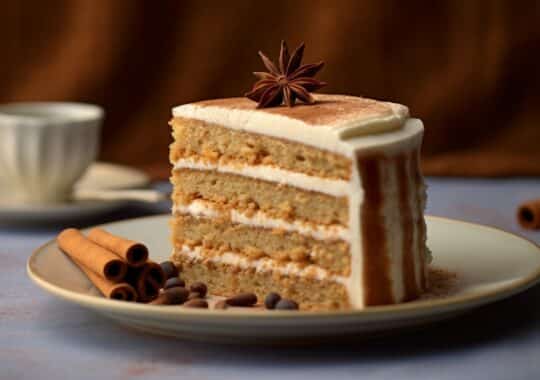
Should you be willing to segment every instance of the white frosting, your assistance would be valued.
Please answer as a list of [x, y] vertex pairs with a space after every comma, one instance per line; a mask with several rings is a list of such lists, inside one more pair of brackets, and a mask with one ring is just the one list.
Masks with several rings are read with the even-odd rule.
[[239, 254], [231, 252], [227, 252], [223, 253], [218, 256], [210, 256], [204, 255], [201, 247], [196, 247], [190, 248], [189, 246], [183, 245], [180, 251], [183, 255], [196, 260], [205, 260], [213, 262], [237, 266], [244, 269], [251, 268], [258, 272], [264, 272], [273, 271], [287, 276], [310, 277], [320, 280], [324, 280], [338, 282], [344, 284], [348, 283], [347, 278], [330, 273], [324, 269], [314, 265], [303, 266], [293, 262], [282, 263], [269, 258], [251, 259]]
[[[337, 225], [324, 225], [308, 223], [296, 220], [289, 222], [285, 220], [272, 218], [268, 216], [262, 211], [255, 212], [252, 216], [248, 216], [234, 209], [228, 212], [230, 220], [235, 223], [239, 223], [255, 227], [274, 229], [282, 229], [289, 232], [295, 232], [321, 240], [342, 240], [347, 241], [351, 241], [350, 230], [344, 227]], [[195, 216], [213, 218], [223, 215], [223, 211], [219, 211], [212, 206], [211, 202], [198, 199], [187, 205], [177, 204], [173, 205], [173, 213], [189, 214]]]
[[240, 175], [248, 177], [296, 187], [306, 190], [327, 194], [338, 197], [347, 196], [349, 191], [349, 182], [344, 180], [331, 179], [307, 175], [307, 174], [282, 169], [274, 166], [264, 165], [249, 165], [235, 164], [235, 165], [220, 163], [215, 164], [192, 159], [194, 158], [181, 158], [175, 162], [174, 169], [187, 168], [201, 170], [214, 170], [219, 172]]
[[401, 225], [402, 222], [401, 215], [399, 194], [400, 190], [397, 169], [397, 164], [394, 160], [390, 162], [379, 162], [379, 167], [381, 172], [381, 176], [383, 192], [383, 202], [382, 213], [384, 216], [384, 225], [386, 236], [392, 237], [386, 239], [386, 245], [387, 253], [390, 258], [390, 277], [392, 280], [392, 291], [395, 301], [403, 300], [405, 292], [403, 269], [403, 231]]
[[[422, 218], [423, 207], [417, 203], [421, 201], [421, 195], [415, 184], [415, 180], [413, 174], [411, 171], [411, 165], [407, 165], [407, 175], [409, 191], [409, 205], [413, 221], [411, 222], [416, 223], [417, 219]], [[422, 288], [421, 281], [421, 269], [418, 263], [422, 258], [419, 256], [422, 254], [419, 250], [415, 248], [413, 251], [415, 263], [414, 267], [415, 273], [415, 282], [419, 290]], [[420, 237], [420, 233], [419, 229], [415, 227], [413, 230], [413, 247], [417, 247], [419, 242]], [[423, 187], [422, 185], [419, 187]]]
[[377, 135], [372, 135], [352, 138], [346, 141], [353, 158], [357, 151], [366, 154], [372, 152], [381, 152], [382, 154], [391, 155], [401, 152], [410, 150], [420, 145], [424, 129], [422, 121], [419, 119], [411, 118], [406, 120], [402, 128], [396, 131]]
[[[394, 149], [403, 149], [407, 144], [407, 140], [412, 139], [422, 131], [422, 123], [418, 120], [413, 123], [409, 123], [407, 107], [395, 103], [377, 102], [388, 107], [389, 112], [383, 113], [376, 113], [359, 112], [357, 117], [353, 114], [348, 117], [336, 117], [335, 121], [322, 124], [315, 122], [307, 122], [299, 118], [255, 109], [235, 108], [231, 106], [194, 103], [174, 107], [172, 111], [173, 116], [195, 119], [220, 125], [232, 129], [276, 137], [298, 142], [352, 157], [356, 151], [376, 148], [388, 152]], [[338, 96], [315, 94], [316, 100], [326, 100], [336, 98], [352, 99], [355, 97]]]
[[351, 274], [346, 285], [349, 295], [351, 306], [358, 308], [364, 308], [364, 296], [363, 267], [364, 263], [363, 256], [363, 239], [361, 227], [361, 207], [364, 197], [364, 193], [361, 180], [359, 173], [358, 164], [357, 160], [352, 160], [352, 175], [350, 180], [351, 192], [349, 198], [349, 222], [350, 230], [355, 232], [351, 237], [350, 243], [351, 265]]
[[[425, 232], [427, 228], [425, 220], [423, 217], [423, 214], [425, 210], [427, 199], [427, 186], [424, 181], [423, 176], [421, 179], [421, 184], [417, 188], [420, 205], [420, 209], [418, 217], [422, 218], [423, 220], [423, 228]], [[432, 263], [432, 254], [430, 250], [427, 246], [427, 235], [423, 235], [424, 239], [422, 242], [424, 246], [424, 257], [421, 259], [426, 263]], [[424, 265], [423, 270], [423, 274], [424, 278], [428, 279], [428, 265]], [[417, 253], [420, 254], [420, 252]]]
[[[396, 302], [402, 301], [405, 295], [403, 249], [403, 232], [401, 224], [401, 215], [399, 197], [400, 185], [408, 186], [410, 196], [408, 205], [411, 209], [413, 218], [422, 218], [422, 214], [418, 212], [416, 201], [425, 204], [424, 186], [416, 187], [414, 183], [414, 177], [410, 170], [410, 165], [406, 165], [407, 169], [406, 176], [408, 180], [405, 184], [400, 184], [397, 175], [396, 161], [380, 161], [379, 166], [381, 173], [381, 186], [383, 202], [382, 214], [384, 218], [384, 231], [387, 238], [387, 253], [390, 259], [390, 277], [392, 281], [392, 293]], [[363, 264], [362, 233], [351, 236], [351, 264], [352, 271], [347, 283], [351, 304], [358, 308], [364, 307]], [[350, 200], [350, 218], [349, 222], [353, 231], [361, 231], [361, 204], [364, 193], [360, 192], [352, 192]], [[420, 251], [413, 249], [413, 257], [417, 284], [420, 284], [420, 269], [425, 259], [420, 256]], [[416, 244], [419, 232], [417, 228], [413, 227], [413, 240]], [[354, 175], [351, 181], [361, 183], [361, 179], [358, 175]], [[357, 168], [354, 167], [353, 173], [358, 173]], [[356, 185], [352, 184], [353, 188], [357, 186], [361, 188], [360, 184]]]

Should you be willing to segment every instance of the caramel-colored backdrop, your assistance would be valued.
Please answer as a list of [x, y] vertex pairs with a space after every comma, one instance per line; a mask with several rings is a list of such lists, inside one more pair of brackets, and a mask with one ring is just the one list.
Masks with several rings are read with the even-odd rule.
[[72, 100], [98, 103], [106, 108], [107, 116], [100, 159], [131, 164], [145, 168], [157, 177], [167, 177], [167, 147], [170, 141], [167, 123], [172, 105], [208, 98], [242, 95], [255, 80], [249, 73], [262, 68], [256, 53], [260, 49], [273, 56], [277, 56], [280, 39], [287, 38], [292, 48], [302, 41], [307, 43], [306, 61], [325, 60], [327, 65], [319, 77], [330, 84], [324, 92], [345, 93], [387, 99], [407, 104], [413, 114], [425, 121], [424, 168], [426, 173], [441, 175], [540, 175], [540, 1], [457, 1], [437, 2], [335, 0], [319, 1], [139, 1], [131, 0], [11, 1], [2, 2], [0, 17], [0, 102], [24, 100]]

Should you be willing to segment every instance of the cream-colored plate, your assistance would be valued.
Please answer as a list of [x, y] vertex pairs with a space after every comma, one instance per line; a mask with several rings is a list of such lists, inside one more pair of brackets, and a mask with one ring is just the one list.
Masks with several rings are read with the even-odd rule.
[[[2, 203], [0, 193], [0, 223], [29, 224], [51, 223], [61, 221], [86, 218], [112, 211], [126, 204], [124, 200], [107, 201], [103, 200], [80, 200], [61, 203], [43, 205], [23, 204], [9, 204]], [[76, 188], [87, 190], [110, 190], [140, 188], [148, 185], [150, 181], [146, 174], [136, 169], [122, 165], [100, 162], [96, 162], [89, 167], [86, 173], [76, 184]]]
[[[422, 325], [455, 316], [474, 308], [515, 294], [535, 284], [540, 279], [540, 249], [537, 245], [517, 236], [490, 227], [428, 216], [428, 244], [433, 252], [434, 260], [433, 265], [457, 273], [457, 281], [454, 295], [390, 306], [372, 307], [362, 310], [339, 312], [285, 312], [254, 310], [211, 310], [187, 309], [177, 306], [154, 306], [103, 299], [86, 278], [57, 247], [53, 240], [36, 250], [28, 261], [27, 270], [30, 277], [41, 287], [52, 294], [93, 310], [121, 323], [137, 329], [159, 334], [192, 339], [239, 343], [303, 343], [318, 339], [356, 336], [360, 338], [389, 333], [410, 327]], [[153, 216], [104, 225], [111, 232], [145, 242], [149, 247], [153, 260], [160, 261], [167, 259], [170, 251], [168, 216]]]

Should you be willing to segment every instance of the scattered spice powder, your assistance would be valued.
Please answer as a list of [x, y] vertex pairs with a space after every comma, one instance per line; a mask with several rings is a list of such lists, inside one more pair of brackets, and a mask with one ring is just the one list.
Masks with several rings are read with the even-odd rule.
[[421, 295], [420, 299], [424, 300], [445, 297], [450, 296], [457, 293], [457, 281], [458, 277], [456, 273], [441, 268], [435, 267], [428, 267], [428, 288], [426, 292]]

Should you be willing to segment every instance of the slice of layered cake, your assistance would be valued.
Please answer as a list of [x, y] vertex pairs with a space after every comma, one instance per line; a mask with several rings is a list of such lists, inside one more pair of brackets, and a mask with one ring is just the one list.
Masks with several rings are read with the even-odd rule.
[[173, 262], [179, 266], [186, 281], [202, 281], [209, 285], [210, 294], [228, 296], [243, 292], [254, 292], [260, 297], [274, 291], [299, 302], [303, 309], [338, 309], [397, 303], [417, 298], [426, 286], [426, 267], [428, 259], [423, 212], [426, 196], [418, 161], [423, 129], [421, 121], [409, 117], [408, 109], [402, 105], [349, 96], [320, 94], [303, 100], [308, 104], [287, 107], [261, 108], [247, 98], [220, 99], [188, 104], [174, 108], [172, 122], [174, 141], [169, 156], [173, 165]]

